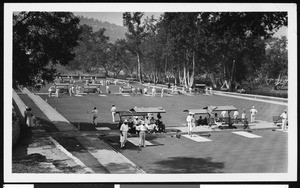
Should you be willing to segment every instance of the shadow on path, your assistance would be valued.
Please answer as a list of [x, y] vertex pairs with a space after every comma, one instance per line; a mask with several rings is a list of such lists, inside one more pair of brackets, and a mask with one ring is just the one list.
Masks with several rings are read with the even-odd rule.
[[212, 158], [201, 158], [181, 157], [171, 157], [166, 160], [163, 160], [153, 163], [156, 164], [157, 168], [150, 170], [156, 173], [222, 173], [224, 168], [224, 162], [214, 162], [213, 163]]

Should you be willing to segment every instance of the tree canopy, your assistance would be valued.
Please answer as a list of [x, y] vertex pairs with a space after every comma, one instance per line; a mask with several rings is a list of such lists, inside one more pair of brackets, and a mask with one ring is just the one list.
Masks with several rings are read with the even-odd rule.
[[[94, 32], [90, 26], [84, 25], [78, 28], [74, 18], [74, 25], [70, 31], [64, 31], [70, 34], [74, 31], [74, 35], [63, 38], [54, 34], [42, 36], [43, 31], [50, 33], [52, 24], [42, 23], [50, 26], [49, 31], [45, 29], [39, 29], [37, 37], [34, 31], [39, 25], [33, 22], [29, 34], [35, 36], [32, 44], [26, 40], [25, 44], [18, 42], [25, 35], [21, 30], [13, 37], [17, 44], [13, 49], [21, 54], [14, 57], [17, 62], [24, 62], [23, 59], [33, 60], [39, 57], [45, 62], [66, 64], [70, 61], [70, 68], [91, 71], [95, 69], [100, 69], [105, 71], [106, 76], [111, 75], [118, 76], [121, 71], [126, 74], [132, 76], [136, 75], [140, 82], [149, 81], [156, 83], [168, 81], [188, 87], [192, 87], [196, 81], [208, 84], [218, 89], [226, 80], [231, 90], [244, 83], [263, 82], [268, 79], [281, 78], [287, 74], [287, 38], [277, 39], [272, 38], [273, 34], [280, 28], [287, 25], [287, 12], [164, 12], [158, 20], [152, 17], [142, 20], [144, 13], [140, 12], [124, 12], [123, 17], [123, 24], [127, 28], [126, 39], [118, 40], [114, 43], [108, 43], [108, 37], [104, 36], [105, 28]], [[43, 54], [47, 54], [46, 58], [39, 53], [38, 42], [48, 38], [50, 42], [42, 43]], [[64, 44], [70, 40], [72, 42], [54, 49], [50, 48], [60, 41]], [[20, 21], [26, 16], [21, 14], [16, 21]], [[53, 58], [62, 56], [61, 51], [66, 55], [61, 58]], [[59, 41], [51, 41], [52, 37]], [[76, 45], [75, 51], [70, 50]], [[43, 68], [49, 64], [43, 63]], [[21, 53], [23, 49], [27, 53]], [[44, 71], [49, 73], [51, 69]]]
[[22, 86], [37, 86], [37, 85], [41, 79], [47, 82], [53, 81], [56, 71], [54, 67], [55, 64], [67, 65], [74, 57], [73, 49], [78, 43], [78, 38], [80, 33], [79, 24], [79, 19], [69, 12], [21, 12], [13, 15], [13, 87]]

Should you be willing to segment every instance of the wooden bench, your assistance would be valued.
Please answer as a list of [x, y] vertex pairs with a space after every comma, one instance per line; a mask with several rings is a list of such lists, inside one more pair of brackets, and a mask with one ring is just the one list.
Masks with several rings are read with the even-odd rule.
[[83, 93], [97, 93], [97, 87], [84, 87], [83, 89]]

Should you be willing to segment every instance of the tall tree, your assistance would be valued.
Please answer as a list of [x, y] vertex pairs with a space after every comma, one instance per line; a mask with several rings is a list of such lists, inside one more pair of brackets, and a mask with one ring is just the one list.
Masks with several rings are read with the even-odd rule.
[[79, 25], [79, 19], [69, 12], [21, 12], [13, 15], [13, 87], [22, 86], [38, 86], [38, 80], [41, 79], [47, 82], [53, 82], [56, 71], [54, 67], [57, 64], [66, 65], [74, 58], [73, 48], [77, 45], [80, 32]]
[[137, 70], [139, 81], [142, 82], [142, 56], [142, 52], [141, 47], [143, 39], [144, 38], [146, 34], [144, 31], [144, 27], [141, 22], [141, 18], [145, 14], [141, 12], [137, 12], [129, 13], [131, 12], [127, 12], [123, 13], [123, 25], [128, 28], [128, 32], [126, 34], [127, 41], [129, 49], [135, 56], [136, 54], [137, 62]]

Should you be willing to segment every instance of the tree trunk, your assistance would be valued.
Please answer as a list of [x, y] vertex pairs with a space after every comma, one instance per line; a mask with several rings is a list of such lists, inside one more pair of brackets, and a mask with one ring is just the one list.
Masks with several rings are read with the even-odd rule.
[[142, 77], [141, 64], [140, 55], [137, 51], [136, 55], [137, 54], [138, 67], [138, 71], [137, 71], [139, 82], [142, 83]]
[[193, 52], [192, 65], [192, 73], [189, 80], [189, 87], [193, 87], [192, 86], [194, 82], [194, 78], [195, 68], [195, 52]]
[[229, 81], [230, 79], [229, 86], [229, 91], [232, 91], [233, 89], [234, 80], [235, 74], [234, 75], [235, 65], [235, 60], [233, 60], [232, 68], [229, 75]]
[[187, 77], [186, 72], [186, 68], [184, 65], [183, 70], [183, 82], [184, 86], [187, 86]]

